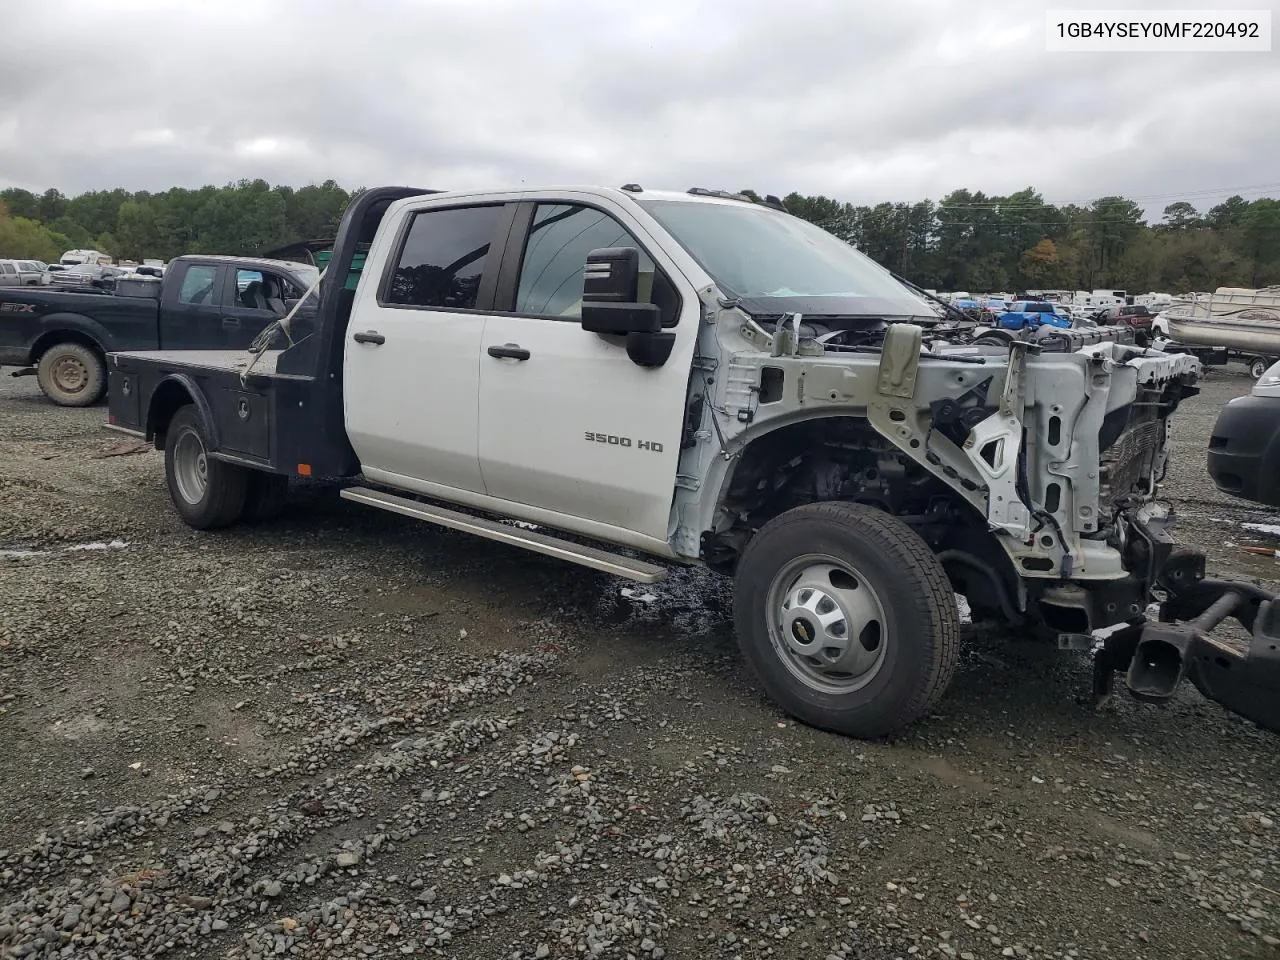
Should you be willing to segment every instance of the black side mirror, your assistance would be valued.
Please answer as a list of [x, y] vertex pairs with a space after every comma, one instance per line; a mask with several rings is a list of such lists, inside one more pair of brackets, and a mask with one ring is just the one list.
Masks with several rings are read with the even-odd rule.
[[661, 329], [661, 316], [657, 305], [637, 302], [639, 274], [639, 252], [634, 246], [595, 249], [589, 253], [585, 264], [581, 322], [584, 330], [607, 335], [622, 335], [636, 333], [657, 334]]
[[628, 357], [637, 364], [648, 367], [662, 366], [670, 355], [675, 339], [674, 333], [663, 332], [661, 310], [656, 304], [638, 302], [639, 274], [639, 252], [634, 246], [595, 249], [587, 255], [584, 274], [584, 288], [581, 312], [583, 330], [604, 335], [625, 335]]
[[639, 250], [633, 247], [597, 248], [589, 252], [586, 260], [583, 303], [635, 303], [638, 296], [639, 274]]

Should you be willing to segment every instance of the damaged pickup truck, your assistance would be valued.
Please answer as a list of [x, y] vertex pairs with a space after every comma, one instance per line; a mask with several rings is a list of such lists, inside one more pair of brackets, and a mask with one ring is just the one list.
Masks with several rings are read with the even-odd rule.
[[[268, 517], [281, 508], [291, 475], [338, 477], [346, 499], [648, 583], [678, 565], [702, 565], [735, 579], [735, 630], [743, 653], [776, 703], [803, 722], [861, 737], [886, 735], [919, 719], [942, 697], [958, 658], [960, 625], [955, 594], [963, 594], [975, 616], [1001, 618], [1067, 649], [1100, 649], [1095, 677], [1104, 692], [1118, 672], [1137, 697], [1168, 700], [1184, 678], [1226, 706], [1273, 728], [1280, 725], [1276, 683], [1266, 679], [1280, 624], [1272, 599], [1245, 585], [1205, 580], [1203, 555], [1176, 548], [1166, 532], [1171, 510], [1159, 500], [1171, 414], [1195, 389], [1199, 363], [1094, 333], [1060, 330], [1050, 339], [975, 342], [971, 326], [951, 321], [848, 244], [779, 208], [714, 191], [656, 192], [627, 187], [463, 193], [392, 187], [364, 190], [345, 211], [308, 333], [295, 339], [287, 317], [260, 351], [127, 352], [110, 355], [109, 422], [164, 449], [169, 497], [185, 522], [201, 530]], [[1236, 613], [1257, 638], [1252, 652], [1215, 644], [1207, 632], [1228, 612]], [[356, 288], [344, 284], [353, 256], [368, 251]], [[1154, 598], [1178, 621], [1146, 621]]]

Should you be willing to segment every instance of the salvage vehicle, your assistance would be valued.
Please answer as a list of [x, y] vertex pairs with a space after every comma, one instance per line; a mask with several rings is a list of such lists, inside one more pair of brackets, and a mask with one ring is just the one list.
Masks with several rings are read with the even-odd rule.
[[[0, 366], [19, 366], [13, 376], [36, 375], [43, 393], [61, 406], [88, 406], [101, 400], [107, 388], [106, 354], [115, 350], [245, 349], [273, 321], [287, 312], [289, 300], [299, 301], [320, 273], [309, 265], [254, 258], [195, 255], [176, 258], [162, 280], [149, 279], [126, 283], [118, 276], [94, 292], [22, 287], [0, 289]], [[73, 267], [56, 276], [54, 287], [75, 271], [100, 271], [113, 268]]]
[[[1059, 329], [1074, 348], [1043, 349], [1026, 340], [982, 345], [850, 245], [781, 209], [718, 191], [653, 192], [631, 183], [623, 187], [447, 193], [393, 186], [362, 191], [345, 210], [306, 336], [284, 317], [262, 351], [115, 352], [110, 358], [109, 425], [163, 448], [169, 499], [188, 526], [209, 530], [278, 513], [292, 476], [337, 478], [345, 499], [651, 584], [679, 565], [701, 565], [735, 579], [734, 617], [739, 645], [771, 698], [802, 722], [863, 738], [892, 734], [931, 711], [949, 684], [960, 648], [959, 593], [977, 618], [1001, 618], [1073, 650], [1100, 646], [1094, 683], [1105, 694], [1119, 672], [1136, 697], [1168, 701], [1184, 678], [1224, 705], [1271, 727], [1280, 726], [1280, 688], [1266, 674], [1280, 630], [1273, 602], [1250, 585], [1205, 580], [1203, 553], [1175, 548], [1161, 491], [1171, 413], [1196, 389], [1197, 361]], [[1255, 632], [1253, 650], [1218, 647], [1207, 633], [1231, 612]], [[352, 258], [369, 244], [356, 289], [346, 288]], [[1171, 621], [1146, 622], [1147, 607], [1158, 594]]]
[[26, 260], [0, 259], [0, 286], [11, 286], [38, 285], [41, 281], [42, 270], [35, 261]]

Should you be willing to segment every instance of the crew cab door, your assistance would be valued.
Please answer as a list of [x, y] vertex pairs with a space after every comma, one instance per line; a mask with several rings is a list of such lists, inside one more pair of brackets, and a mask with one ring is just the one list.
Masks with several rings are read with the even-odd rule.
[[[623, 209], [569, 202], [522, 203], [503, 265], [495, 312], [486, 323], [480, 356], [479, 453], [484, 483], [489, 496], [665, 541], [668, 537], [697, 314], [695, 292], [655, 245], [637, 239], [644, 232]], [[674, 327], [678, 343], [664, 366], [649, 369], [632, 362], [618, 337], [605, 338], [580, 327], [585, 260], [591, 249], [632, 245], [641, 249], [641, 300], [664, 304], [664, 324]], [[589, 529], [579, 522], [567, 528]]]
[[497, 266], [515, 208], [500, 203], [479, 205], [409, 206], [400, 229], [380, 234], [369, 254], [345, 333], [344, 392], [346, 431], [367, 477], [397, 486], [449, 498], [451, 491], [484, 492], [478, 457], [477, 400], [480, 350], [487, 308], [491, 306]]
[[159, 311], [159, 345], [161, 349], [222, 349], [226, 346], [221, 324], [221, 303], [227, 270], [226, 265], [178, 261], [163, 281]]

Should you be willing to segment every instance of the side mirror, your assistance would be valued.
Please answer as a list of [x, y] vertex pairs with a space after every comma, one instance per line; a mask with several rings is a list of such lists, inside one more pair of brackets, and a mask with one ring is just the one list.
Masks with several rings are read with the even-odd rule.
[[675, 334], [662, 331], [661, 309], [655, 304], [638, 302], [639, 276], [639, 250], [633, 247], [614, 247], [591, 250], [586, 258], [581, 315], [581, 323], [584, 330], [604, 335], [625, 335], [628, 356], [638, 366], [661, 367], [669, 357], [675, 342]]
[[657, 334], [661, 329], [660, 309], [654, 304], [637, 302], [639, 277], [639, 252], [634, 246], [595, 249], [589, 253], [585, 265], [581, 319], [583, 330], [608, 335], [622, 335], [636, 333]]

